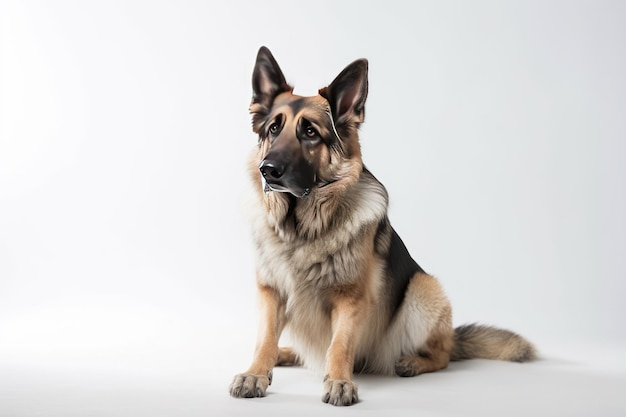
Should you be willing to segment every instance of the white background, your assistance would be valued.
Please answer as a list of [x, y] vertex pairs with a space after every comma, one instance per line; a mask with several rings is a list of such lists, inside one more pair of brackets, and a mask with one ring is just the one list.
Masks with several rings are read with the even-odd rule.
[[[0, 415], [206, 415], [218, 409], [229, 415], [331, 412], [320, 403], [320, 377], [305, 370], [279, 369], [269, 398], [249, 401], [229, 399], [226, 389], [232, 374], [246, 369], [253, 349], [256, 324], [253, 261], [242, 204], [248, 189], [244, 162], [255, 141], [249, 122], [250, 78], [258, 46], [268, 45], [298, 94], [311, 95], [328, 83], [351, 61], [364, 56], [370, 60], [370, 93], [361, 137], [365, 163], [391, 192], [390, 219], [421, 266], [440, 278], [455, 308], [455, 324], [477, 321], [515, 329], [536, 343], [546, 360], [523, 367], [482, 361], [452, 365], [449, 371], [413, 379], [361, 379], [361, 412], [411, 408], [411, 413], [429, 410], [438, 415], [558, 414], [583, 416], [604, 406], [604, 415], [624, 415], [626, 403], [618, 398], [626, 387], [625, 273], [626, 269], [626, 6], [620, 1], [438, 2], [149, 1], [2, 1], [0, 15]], [[490, 392], [500, 400], [474, 400]]]

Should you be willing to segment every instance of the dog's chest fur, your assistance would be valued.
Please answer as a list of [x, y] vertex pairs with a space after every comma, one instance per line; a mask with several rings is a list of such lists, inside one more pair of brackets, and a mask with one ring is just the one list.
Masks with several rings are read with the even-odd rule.
[[[277, 289], [286, 301], [287, 325], [293, 337], [294, 346], [308, 365], [315, 367], [322, 362], [332, 334], [329, 296], [331, 289], [354, 284], [360, 280], [369, 280], [368, 286], [375, 287], [381, 285], [382, 268], [377, 260], [372, 258], [376, 232], [381, 219], [385, 218], [387, 207], [387, 197], [384, 189], [368, 180], [360, 181], [344, 194], [331, 218], [326, 214], [324, 221], [333, 220], [327, 229], [311, 223], [318, 221], [311, 213], [322, 213], [325, 207], [315, 207], [317, 195], [312, 195], [304, 200], [296, 200], [296, 207], [284, 206], [290, 201], [283, 194], [271, 193], [262, 195], [263, 204], [255, 206], [260, 210], [254, 218], [253, 231], [257, 257], [257, 270], [259, 282]], [[379, 288], [370, 288], [369, 294], [380, 294]], [[312, 226], [319, 232], [314, 233], [306, 226]]]
[[[344, 194], [331, 216], [322, 213], [328, 203], [316, 201], [314, 194], [305, 200], [290, 201], [281, 194], [271, 193], [262, 196], [266, 200], [263, 205], [271, 207], [268, 212], [263, 206], [253, 222], [253, 234], [257, 255], [257, 268], [262, 281], [288, 295], [298, 287], [312, 287], [318, 291], [332, 286], [347, 285], [353, 280], [361, 279], [363, 265], [368, 263], [366, 257], [371, 254], [371, 247], [365, 247], [368, 241], [373, 244], [374, 235], [379, 222], [385, 217], [387, 206], [386, 193], [375, 185], [361, 181]], [[316, 218], [315, 213], [319, 213], [324, 219]], [[333, 222], [327, 225], [314, 223], [328, 223]], [[289, 207], [289, 203], [296, 205]]]

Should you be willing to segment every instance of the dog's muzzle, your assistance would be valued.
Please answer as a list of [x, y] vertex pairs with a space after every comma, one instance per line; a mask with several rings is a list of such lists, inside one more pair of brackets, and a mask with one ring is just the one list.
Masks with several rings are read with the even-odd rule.
[[314, 174], [307, 172], [311, 171], [310, 167], [299, 167], [299, 169], [290, 168], [285, 164], [275, 160], [264, 159], [258, 167], [262, 175], [264, 182], [264, 191], [288, 192], [297, 197], [302, 198], [308, 196], [311, 192], [314, 180]]

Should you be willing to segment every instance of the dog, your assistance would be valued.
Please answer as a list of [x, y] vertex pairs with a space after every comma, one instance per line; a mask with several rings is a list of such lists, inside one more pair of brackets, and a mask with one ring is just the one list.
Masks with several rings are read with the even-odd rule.
[[[358, 402], [358, 387], [353, 381], [353, 373], [370, 373], [408, 377], [445, 368], [451, 360], [482, 358], [524, 362], [536, 358], [536, 351], [532, 344], [512, 331], [474, 324], [453, 328], [451, 306], [437, 279], [427, 273], [415, 262], [388, 219], [388, 195], [386, 189], [363, 164], [357, 130], [364, 119], [364, 107], [368, 91], [368, 60], [360, 59], [350, 64], [327, 86], [310, 98], [294, 95], [270, 49], [260, 47], [252, 77], [253, 96], [250, 108], [253, 130], [259, 137], [248, 164], [255, 200], [252, 219], [252, 233], [256, 255], [256, 281], [259, 295], [260, 319], [257, 343], [252, 363], [246, 372], [235, 376], [229, 388], [232, 397], [263, 397], [272, 381], [272, 368], [282, 365], [302, 365], [325, 371], [322, 402], [345, 407]], [[285, 328], [289, 329], [294, 342], [291, 348], [279, 348], [279, 337]]]

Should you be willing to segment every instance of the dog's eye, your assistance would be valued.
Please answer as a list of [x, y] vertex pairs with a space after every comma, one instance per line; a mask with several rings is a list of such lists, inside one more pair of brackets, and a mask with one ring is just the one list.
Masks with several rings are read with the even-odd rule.
[[272, 134], [276, 134], [278, 131], [279, 127], [277, 123], [272, 123], [269, 127], [269, 132]]
[[306, 127], [305, 132], [306, 136], [310, 138], [316, 137], [317, 135], [317, 131], [310, 125]]

